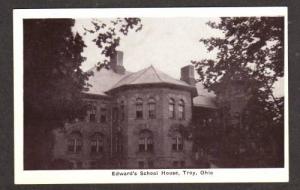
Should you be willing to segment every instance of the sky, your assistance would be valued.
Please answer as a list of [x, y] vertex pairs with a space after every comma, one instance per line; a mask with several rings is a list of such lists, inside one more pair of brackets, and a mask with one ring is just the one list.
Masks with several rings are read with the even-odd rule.
[[[218, 21], [218, 18], [142, 18], [143, 27], [141, 31], [137, 32], [132, 31], [126, 36], [121, 37], [120, 45], [117, 50], [123, 51], [124, 55], [123, 59], [123, 63], [126, 70], [134, 72], [145, 68], [152, 65], [159, 70], [164, 72], [173, 77], [179, 79], [180, 77], [180, 68], [187, 65], [191, 64], [191, 60], [214, 59], [216, 55], [216, 52], [208, 52], [203, 44], [198, 41], [202, 38], [217, 37], [222, 37], [223, 35], [220, 31], [209, 27], [206, 23], [209, 21]], [[102, 59], [101, 51], [96, 44], [92, 41], [96, 36], [92, 34], [82, 35], [84, 33], [83, 26], [87, 28], [91, 26], [91, 19], [77, 19], [73, 30], [81, 34], [87, 46], [82, 54], [82, 55], [88, 59], [82, 64], [82, 69], [87, 70], [96, 65], [96, 63]], [[279, 80], [275, 85], [274, 96], [283, 96], [283, 80]], [[196, 78], [199, 76], [195, 72]]]

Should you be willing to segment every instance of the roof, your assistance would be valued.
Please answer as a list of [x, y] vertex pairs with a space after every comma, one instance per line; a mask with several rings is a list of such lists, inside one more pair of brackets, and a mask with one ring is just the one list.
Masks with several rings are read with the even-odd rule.
[[193, 105], [197, 107], [202, 107], [216, 109], [217, 107], [215, 103], [214, 98], [201, 95], [199, 96], [197, 96], [193, 98]]
[[[98, 71], [96, 66], [89, 70], [93, 72], [93, 76], [90, 76], [88, 82], [92, 86], [84, 93], [99, 95], [103, 96], [107, 96], [106, 92], [112, 89], [117, 88], [123, 86], [139, 84], [155, 84], [164, 83], [177, 85], [185, 87], [193, 87], [183, 81], [178, 80], [156, 69], [152, 66], [144, 69], [133, 73], [126, 71], [125, 74], [119, 74], [115, 72], [111, 69], [107, 69], [104, 67]], [[198, 96], [193, 98], [193, 105], [199, 107], [216, 108], [214, 101], [216, 95], [212, 92], [208, 92], [199, 81], [196, 86]]]
[[110, 90], [114, 85], [124, 77], [129, 74], [131, 73], [129, 72], [125, 72], [125, 74], [119, 74], [115, 72], [111, 69], [107, 69], [104, 67], [99, 70], [97, 70], [97, 67], [93, 67], [93, 68], [89, 70], [89, 72], [91, 71], [93, 72], [93, 76], [90, 76], [88, 82], [91, 86], [90, 86], [88, 91], [86, 93], [99, 95], [106, 96], [108, 95], [104, 92]]
[[185, 82], [180, 80], [178, 80], [156, 69], [151, 65], [149, 67], [134, 73], [132, 73], [126, 76], [121, 80], [115, 84], [112, 88], [113, 89], [123, 86], [133, 85], [142, 84], [153, 84], [164, 83], [177, 85], [187, 87], [192, 87], [192, 86]]
[[197, 107], [203, 107], [215, 109], [217, 108], [215, 101], [216, 95], [212, 92], [210, 92], [206, 89], [205, 88], [201, 82], [197, 82], [199, 83], [196, 83], [196, 87], [198, 95], [199, 96], [194, 97], [193, 100], [193, 105]]

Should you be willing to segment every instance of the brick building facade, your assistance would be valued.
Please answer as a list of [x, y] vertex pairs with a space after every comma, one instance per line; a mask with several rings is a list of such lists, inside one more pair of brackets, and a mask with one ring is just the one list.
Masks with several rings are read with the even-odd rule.
[[[196, 167], [198, 158], [195, 153], [195, 148], [193, 147], [191, 122], [193, 118], [193, 111], [202, 112], [202, 110], [207, 111], [211, 113], [216, 107], [213, 100], [213, 95], [209, 94], [198, 84], [196, 84], [194, 77], [194, 67], [190, 65], [186, 66], [181, 69], [181, 79], [179, 80], [173, 78], [151, 66], [140, 71], [133, 73], [126, 71], [122, 64], [123, 56], [123, 52], [117, 52], [116, 56], [112, 58], [112, 68], [108, 70], [104, 68], [97, 72], [93, 67], [94, 76], [90, 77], [89, 82], [92, 86], [86, 94], [85, 99], [89, 108], [86, 116], [84, 120], [77, 120], [72, 123], [67, 123], [63, 129], [58, 129], [54, 130], [53, 163], [54, 168], [93, 168], [97, 169], [120, 168], [124, 169], [129, 168], [189, 168]], [[202, 119], [206, 119], [204, 115]]]

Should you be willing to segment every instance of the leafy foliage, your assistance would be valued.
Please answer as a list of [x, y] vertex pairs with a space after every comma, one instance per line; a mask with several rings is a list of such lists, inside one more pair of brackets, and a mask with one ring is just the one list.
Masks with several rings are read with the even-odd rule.
[[71, 28], [74, 24], [74, 20], [68, 19], [32, 19], [24, 21], [24, 92], [25, 122], [53, 121], [62, 121], [66, 119], [72, 119], [82, 114], [81, 106], [81, 93], [84, 89], [88, 75], [81, 70], [80, 65], [86, 59], [80, 55], [85, 45], [80, 35], [72, 33]]
[[85, 88], [86, 82], [88, 78], [88, 74], [83, 72], [80, 67], [85, 58], [80, 55], [85, 45], [79, 34], [73, 34], [71, 28], [74, 24], [74, 20], [70, 19], [25, 19], [24, 22], [24, 165], [25, 169], [40, 169], [45, 167], [50, 156], [51, 140], [50, 131], [55, 128], [62, 126], [65, 120], [71, 120], [84, 115], [84, 108], [82, 100], [82, 92]]
[[[88, 86], [87, 79], [92, 73], [81, 71], [81, 64], [86, 60], [81, 54], [86, 46], [79, 33], [73, 34], [72, 29], [76, 20], [70, 19], [25, 19], [24, 22], [24, 163], [25, 169], [39, 169], [43, 168], [49, 164], [50, 152], [52, 139], [50, 134], [53, 129], [63, 126], [66, 120], [72, 121], [76, 118], [80, 118], [85, 117], [86, 107], [83, 101], [84, 92]], [[86, 32], [98, 34], [98, 38], [93, 41], [102, 49], [101, 53], [108, 57], [112, 56], [116, 52], [116, 48], [120, 42], [120, 35], [127, 35], [130, 30], [134, 29], [137, 31], [141, 29], [140, 19], [136, 18], [126, 18], [109, 21], [110, 24], [105, 24], [101, 21], [96, 19], [92, 21], [94, 29], [85, 29]], [[109, 61], [104, 61], [101, 65], [109, 66]]]
[[279, 17], [243, 17], [227, 18], [221, 18], [220, 24], [209, 22], [208, 25], [215, 29], [221, 30], [224, 34], [226, 38], [219, 38], [201, 39], [200, 41], [204, 43], [209, 51], [216, 49], [218, 49], [217, 60], [211, 60], [193, 61], [197, 68], [200, 75], [200, 78], [208, 88], [217, 92], [223, 82], [225, 83], [234, 78], [239, 78], [242, 80], [252, 81], [256, 83], [258, 89], [264, 86], [268, 91], [278, 77], [283, 77], [283, 56], [284, 52], [283, 47], [284, 41], [283, 28], [283, 18]]
[[87, 35], [88, 33], [93, 34], [97, 34], [96, 38], [92, 41], [96, 43], [96, 45], [101, 49], [101, 53], [107, 58], [97, 63], [98, 69], [105, 67], [109, 68], [110, 58], [111, 57], [116, 53], [116, 48], [120, 45], [120, 41], [122, 36], [126, 36], [132, 29], [136, 32], [140, 31], [141, 30], [143, 26], [141, 23], [141, 19], [139, 18], [116, 18], [118, 19], [110, 20], [103, 20], [93, 19], [92, 23], [93, 27], [88, 29], [84, 27], [85, 32], [84, 35]]
[[[276, 98], [273, 94], [273, 87], [278, 78], [284, 76], [284, 19], [281, 17], [237, 17], [231, 18], [227, 17], [221, 19], [220, 23], [212, 22], [207, 23], [214, 29], [220, 30], [224, 33], [224, 38], [217, 38], [201, 39], [200, 42], [204, 43], [209, 52], [216, 50], [218, 52], [215, 60], [209, 60], [193, 61], [200, 76], [200, 80], [204, 83], [205, 87], [215, 92], [220, 106], [219, 112], [219, 119], [225, 124], [226, 130], [220, 144], [223, 144], [224, 156], [233, 161], [231, 164], [235, 164], [246, 167], [252, 164], [257, 164], [261, 166], [278, 166], [283, 164], [283, 98]], [[265, 157], [271, 146], [273, 157], [269, 160]], [[263, 163], [258, 163], [258, 161], [267, 161]]]

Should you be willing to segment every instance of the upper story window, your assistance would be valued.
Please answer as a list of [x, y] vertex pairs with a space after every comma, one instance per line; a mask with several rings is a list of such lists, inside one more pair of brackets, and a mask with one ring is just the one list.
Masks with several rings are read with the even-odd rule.
[[104, 103], [101, 107], [100, 112], [101, 116], [100, 114], [100, 121], [101, 123], [105, 123], [107, 120], [107, 109], [105, 104]]
[[182, 151], [183, 149], [183, 139], [181, 133], [177, 132], [176, 133], [173, 138], [172, 145], [172, 150], [175, 151]]
[[156, 103], [154, 98], [150, 98], [148, 102], [148, 110], [149, 118], [152, 119], [156, 118]]
[[118, 108], [116, 107], [113, 108], [113, 114], [112, 112], [113, 116], [113, 121], [118, 121], [119, 114], [118, 113]]
[[151, 132], [149, 131], [144, 131], [140, 133], [139, 140], [139, 151], [142, 152], [152, 152], [154, 147], [153, 146], [153, 136]]
[[178, 109], [179, 115], [178, 113], [178, 118], [182, 120], [185, 119], [185, 105], [183, 100], [180, 100], [178, 105]]
[[141, 98], [137, 98], [136, 103], [136, 118], [138, 119], [142, 119], [143, 117], [143, 102]]
[[89, 102], [88, 104], [88, 108], [87, 110], [88, 114], [88, 118], [90, 122], [94, 122], [96, 121], [97, 107], [96, 102]]
[[169, 118], [174, 119], [175, 117], [175, 102], [173, 98], [170, 98], [169, 101]]
[[104, 139], [102, 134], [98, 133], [95, 133], [91, 138], [91, 153], [99, 153], [103, 152], [103, 144], [104, 140], [102, 139]]
[[125, 118], [125, 106], [124, 101], [121, 101], [120, 106], [120, 119], [122, 122]]
[[68, 151], [72, 153], [79, 153], [82, 149], [82, 136], [80, 132], [79, 131], [75, 131], [71, 133], [69, 138], [68, 141]]

